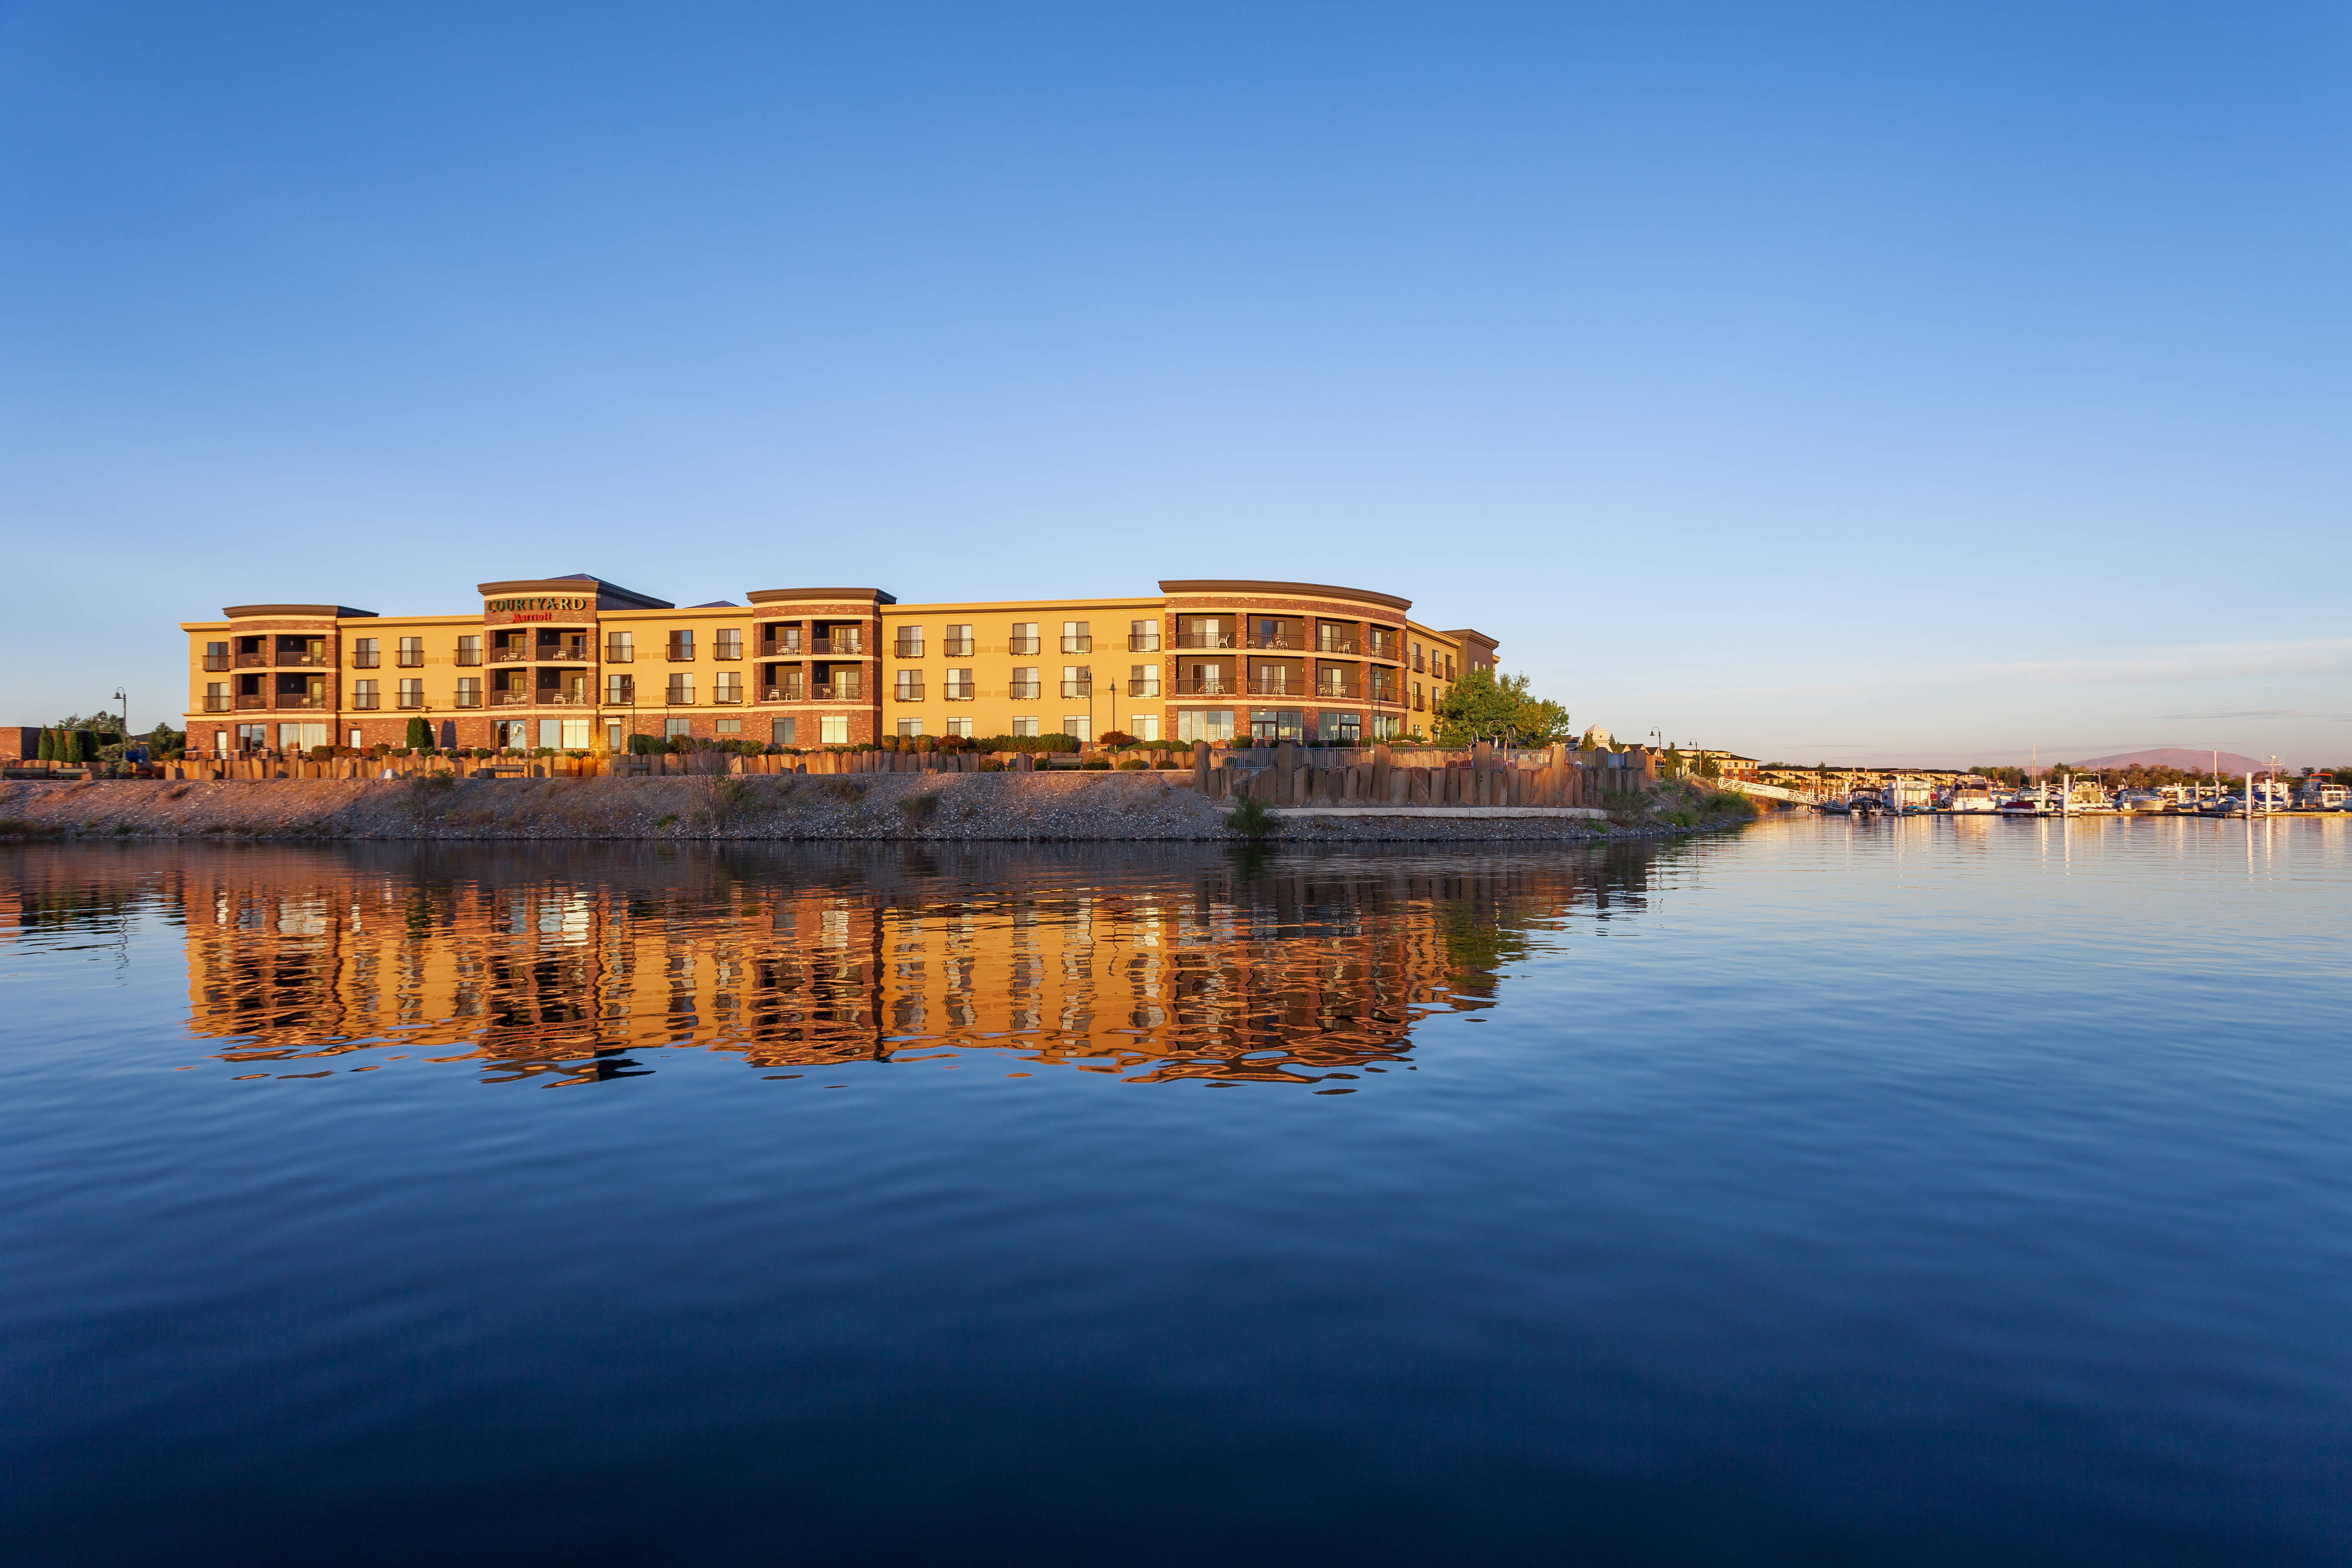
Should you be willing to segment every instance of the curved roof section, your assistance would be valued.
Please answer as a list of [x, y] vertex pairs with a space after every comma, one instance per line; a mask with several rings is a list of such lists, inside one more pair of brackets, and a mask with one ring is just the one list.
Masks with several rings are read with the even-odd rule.
[[358, 618], [375, 618], [375, 612], [350, 607], [331, 604], [257, 604], [225, 607], [223, 613], [228, 619], [295, 616], [325, 619]]
[[1222, 594], [1237, 593], [1265, 596], [1339, 599], [1382, 605], [1402, 612], [1410, 609], [1411, 600], [1376, 591], [1323, 584], [1255, 580], [1161, 580], [1158, 585], [1164, 594]]
[[892, 603], [898, 602], [895, 595], [875, 588], [836, 587], [766, 590], [751, 591], [746, 596], [752, 604], [802, 601], [856, 601]]
[[602, 608], [675, 609], [673, 602], [648, 596], [584, 573], [541, 579], [502, 580], [478, 584], [478, 591], [485, 598], [511, 595], [582, 593], [593, 591]]

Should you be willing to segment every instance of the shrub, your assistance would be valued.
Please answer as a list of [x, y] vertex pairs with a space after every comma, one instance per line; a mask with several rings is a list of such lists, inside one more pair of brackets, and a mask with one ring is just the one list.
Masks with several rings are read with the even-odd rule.
[[919, 827], [928, 824], [936, 817], [940, 804], [940, 795], [934, 790], [908, 796], [898, 802], [898, 808], [910, 826]]
[[390, 748], [390, 756], [404, 758], [413, 755], [412, 747], [404, 746]]
[[1000, 773], [1007, 770], [1007, 764], [999, 760], [990, 758], [982, 761], [979, 770], [985, 773]]
[[1118, 770], [1149, 770], [1152, 764], [1141, 758], [1129, 758], [1120, 761], [1118, 765]]
[[1086, 760], [1079, 764], [1081, 770], [1110, 770], [1112, 766], [1108, 760], [1097, 758]]
[[413, 750], [430, 747], [433, 743], [433, 735], [428, 721], [420, 716], [413, 716], [406, 722], [405, 745]]
[[1226, 826], [1231, 831], [1254, 840], [1263, 839], [1272, 833], [1278, 824], [1270, 809], [1262, 801], [1253, 797], [1242, 800], [1227, 819]]
[[337, 748], [330, 744], [321, 744], [309, 747], [308, 754], [310, 760], [318, 762], [331, 760], [336, 756]]
[[1123, 730], [1112, 729], [1097, 737], [1098, 745], [1114, 747], [1123, 747], [1139, 744], [1138, 737]]

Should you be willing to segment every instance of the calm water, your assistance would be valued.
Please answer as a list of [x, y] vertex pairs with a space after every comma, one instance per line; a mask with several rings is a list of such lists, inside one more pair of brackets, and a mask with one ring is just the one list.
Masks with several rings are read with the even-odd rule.
[[12, 1563], [319, 1561], [398, 1563], [879, 1562], [2322, 1563], [2352, 1560], [2351, 822], [1793, 822], [1653, 850], [1240, 856], [1228, 851], [908, 852], [34, 848], [0, 854], [0, 965], [8, 1075], [0, 1162], [0, 1532]]

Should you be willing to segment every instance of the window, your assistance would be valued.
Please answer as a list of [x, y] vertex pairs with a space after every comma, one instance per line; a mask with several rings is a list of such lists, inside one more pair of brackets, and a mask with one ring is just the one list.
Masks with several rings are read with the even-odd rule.
[[1327, 712], [1320, 715], [1320, 744], [1327, 746], [1354, 746], [1360, 743], [1361, 731], [1360, 714], [1349, 712]]
[[633, 633], [624, 631], [617, 631], [608, 633], [604, 656], [607, 663], [630, 663], [634, 661]]
[[1160, 646], [1160, 624], [1157, 619], [1130, 621], [1129, 651], [1156, 652]]
[[848, 716], [840, 715], [828, 715], [820, 716], [820, 745], [845, 745], [849, 743]]
[[667, 652], [668, 659], [673, 662], [689, 662], [695, 658], [694, 634], [691, 630], [673, 632], [669, 634]]
[[1062, 724], [1062, 733], [1085, 743], [1091, 742], [1091, 718], [1085, 715], [1065, 716]]
[[362, 679], [354, 682], [352, 687], [352, 706], [356, 709], [376, 709], [379, 706], [378, 683], [373, 679]]
[[724, 705], [740, 704], [742, 700], [741, 676], [738, 671], [724, 671], [715, 674], [712, 701]]
[[674, 705], [691, 705], [694, 701], [694, 689], [693, 677], [689, 674], [671, 674], [668, 679], [665, 694], [665, 702]]
[[903, 659], [919, 659], [924, 656], [924, 629], [919, 625], [898, 627], [893, 648], [893, 656]]
[[1008, 641], [1007, 653], [1015, 655], [1032, 655], [1039, 653], [1038, 622], [1016, 622], [1012, 625]]
[[742, 657], [741, 633], [740, 629], [718, 629], [713, 634], [713, 659], [721, 661], [739, 660]]
[[784, 653], [797, 653], [803, 651], [803, 628], [796, 624], [772, 627], [771, 641], [773, 651]]
[[205, 689], [205, 712], [233, 712], [228, 683], [208, 683]]
[[604, 746], [607, 752], [621, 753], [627, 750], [625, 727], [617, 722], [606, 723]]
[[945, 733], [950, 736], [970, 738], [973, 734], [973, 721], [970, 716], [950, 717], [945, 722]]
[[1179, 616], [1177, 643], [1180, 648], [1219, 648], [1232, 646], [1232, 642], [1228, 620], [1216, 617], [1188, 617]]
[[582, 718], [562, 718], [560, 746], [565, 749], [586, 750], [590, 745], [591, 719]]
[[1066, 698], [1089, 697], [1092, 694], [1091, 666], [1063, 666], [1060, 695]]
[[1063, 623], [1061, 651], [1066, 653], [1091, 652], [1090, 622], [1066, 621]]
[[716, 720], [716, 730], [720, 736], [740, 735], [741, 731], [742, 722], [740, 718], [730, 717], [723, 717]]
[[898, 721], [897, 733], [902, 738], [917, 737], [922, 735], [922, 720], [919, 717], [910, 719], [901, 719]]
[[1033, 666], [1013, 667], [1007, 695], [1011, 700], [1034, 700], [1040, 695], [1037, 668]]
[[1401, 719], [1393, 716], [1375, 716], [1371, 722], [1371, 737], [1378, 742], [1395, 738], [1402, 733], [1402, 724]]
[[478, 634], [462, 635], [457, 639], [456, 663], [462, 666], [479, 666], [482, 663], [482, 639]]
[[423, 640], [419, 636], [404, 636], [397, 641], [397, 660], [399, 667], [421, 667], [424, 662]]
[[379, 640], [374, 638], [358, 638], [353, 641], [352, 664], [353, 668], [375, 668], [379, 666]]
[[895, 700], [905, 702], [922, 700], [923, 693], [922, 672], [913, 669], [901, 669], [896, 672], [893, 694]]
[[972, 627], [970, 623], [949, 624], [945, 629], [941, 649], [942, 654], [947, 657], [972, 657], [975, 652], [972, 637]]
[[973, 682], [973, 673], [970, 668], [948, 670], [942, 694], [944, 699], [952, 702], [968, 702], [975, 699], [976, 690]]
[[1015, 716], [1013, 720], [1013, 735], [1016, 737], [1034, 737], [1038, 735], [1038, 720], [1034, 716]]
[[797, 718], [789, 716], [772, 719], [772, 744], [782, 746], [797, 744]]
[[1227, 742], [1234, 738], [1234, 710], [1203, 710], [1183, 709], [1178, 712], [1178, 739], [1182, 742]]
[[1154, 714], [1136, 715], [1131, 721], [1133, 731], [1140, 741], [1158, 741], [1160, 737], [1160, 716]]
[[403, 677], [398, 684], [398, 704], [402, 709], [421, 709], [424, 706], [421, 679]]
[[833, 694], [836, 700], [859, 700], [862, 695], [862, 672], [856, 669], [836, 669], [833, 673]]
[[634, 705], [634, 676], [626, 674], [608, 674], [606, 677], [605, 702], [612, 705]]
[[665, 718], [665, 738], [670, 738], [690, 736], [692, 720], [686, 717], [669, 716]]
[[1298, 741], [1304, 738], [1302, 710], [1261, 710], [1251, 712], [1251, 735], [1254, 739]]
[[242, 751], [267, 750], [270, 745], [268, 726], [263, 724], [242, 724], [236, 727], [236, 748]]
[[500, 748], [526, 748], [529, 743], [528, 726], [526, 720], [493, 720], [493, 745]]
[[803, 673], [798, 666], [782, 670], [780, 684], [766, 688], [764, 701], [803, 701]]
[[225, 642], [207, 642], [204, 660], [204, 668], [209, 672], [222, 672], [231, 668], [228, 644]]

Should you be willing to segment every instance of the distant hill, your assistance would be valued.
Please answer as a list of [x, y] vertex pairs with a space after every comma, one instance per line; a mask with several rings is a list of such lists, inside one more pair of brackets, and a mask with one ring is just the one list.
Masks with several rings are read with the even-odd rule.
[[[2192, 772], [2204, 772], [2214, 767], [2214, 754], [2210, 750], [2194, 750], [2179, 747], [2164, 747], [2080, 759], [2062, 758], [2084, 768], [2168, 767]], [[2255, 769], [2266, 770], [2270, 765], [2266, 759], [2260, 759], [2224, 750], [2219, 756], [2219, 767], [2225, 775], [2242, 775]]]

